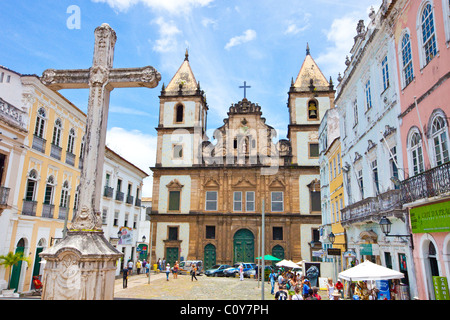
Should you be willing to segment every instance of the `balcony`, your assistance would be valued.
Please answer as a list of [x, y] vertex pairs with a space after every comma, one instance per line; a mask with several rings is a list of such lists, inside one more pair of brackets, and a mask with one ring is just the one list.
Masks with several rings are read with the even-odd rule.
[[124, 201], [124, 193], [119, 191], [117, 191], [116, 194], [115, 200], [120, 201]]
[[374, 222], [378, 223], [382, 216], [395, 216], [400, 219], [403, 219], [404, 210], [402, 208], [402, 204], [400, 200], [400, 190], [395, 189], [386, 192], [375, 197], [366, 198], [356, 203], [349, 205], [342, 209], [342, 219], [341, 224], [345, 227], [354, 224], [361, 224], [369, 222]]
[[403, 204], [410, 203], [419, 200], [444, 195], [448, 195], [450, 192], [450, 162], [448, 162], [414, 176], [401, 182], [400, 191], [401, 189], [401, 200]]
[[63, 220], [65, 220], [68, 214], [69, 208], [65, 207], [61, 207], [61, 205], [59, 208], [58, 219]]
[[42, 212], [42, 217], [47, 218], [53, 218], [54, 210], [54, 205], [50, 204], [45, 204], [44, 202]]
[[22, 213], [23, 215], [36, 216], [36, 213], [37, 201], [24, 200], [23, 203]]
[[46, 140], [42, 138], [35, 135], [33, 137], [32, 148], [43, 153], [45, 153]]
[[75, 158], [76, 156], [72, 153], [68, 151], [66, 153], [66, 163], [70, 165], [74, 166], [75, 162]]
[[104, 191], [104, 196], [108, 198], [112, 198], [113, 197], [114, 189], [114, 188], [107, 186], [105, 186]]
[[10, 188], [4, 187], [5, 186], [0, 186], [0, 208], [6, 208], [8, 204], [8, 200], [9, 196]]
[[134, 197], [130, 195], [127, 195], [126, 199], [126, 203], [132, 205], [133, 203]]
[[141, 199], [139, 199], [137, 198], [135, 202], [135, 206], [141, 207]]
[[27, 124], [26, 113], [18, 108], [10, 104], [1, 98], [0, 99], [0, 117], [4, 121], [20, 129], [21, 130], [26, 131], [27, 129]]
[[51, 147], [50, 156], [58, 160], [61, 160], [61, 154], [62, 148], [56, 145], [52, 144], [51, 143]]

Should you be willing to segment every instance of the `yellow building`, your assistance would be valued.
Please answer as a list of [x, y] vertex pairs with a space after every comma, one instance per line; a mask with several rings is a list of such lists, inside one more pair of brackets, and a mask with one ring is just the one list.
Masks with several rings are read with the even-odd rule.
[[65, 223], [71, 220], [75, 210], [77, 188], [80, 182], [80, 171], [79, 167], [86, 117], [84, 113], [58, 93], [49, 89], [43, 85], [37, 76], [27, 75], [21, 75], [22, 93], [28, 103], [28, 135], [25, 141], [26, 152], [21, 174], [18, 200], [16, 213], [11, 216], [8, 232], [11, 240], [9, 251], [15, 252], [22, 251], [31, 258], [32, 264], [27, 268], [26, 263], [15, 266], [12, 273], [11, 284], [20, 293], [31, 289], [32, 276], [40, 274], [41, 267], [39, 253], [45, 248], [51, 245], [54, 240], [62, 237]]

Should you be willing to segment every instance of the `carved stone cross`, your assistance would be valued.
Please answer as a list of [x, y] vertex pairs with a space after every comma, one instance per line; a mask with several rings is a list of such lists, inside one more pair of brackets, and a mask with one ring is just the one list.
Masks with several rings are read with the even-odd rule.
[[134, 87], [156, 88], [161, 78], [160, 74], [151, 66], [139, 68], [113, 68], [114, 47], [117, 38], [115, 31], [105, 23], [95, 29], [95, 42], [93, 62], [91, 69], [60, 70], [48, 69], [44, 71], [40, 80], [50, 88], [54, 90], [80, 88], [89, 88], [89, 98], [84, 151], [83, 168], [81, 173], [79, 203], [80, 212], [73, 218], [70, 230], [102, 230], [102, 226], [100, 205], [104, 158], [106, 134], [110, 92], [115, 88]]
[[113, 68], [113, 58], [116, 35], [113, 29], [107, 24], [103, 24], [95, 29], [95, 43], [93, 65], [90, 69], [62, 70], [47, 69], [42, 75], [41, 81], [50, 88], [56, 90], [71, 88], [89, 88], [89, 97], [84, 149], [83, 167], [81, 173], [79, 201], [80, 201], [80, 211], [73, 219], [66, 236], [54, 245], [45, 249], [40, 255], [46, 262], [43, 273], [43, 283], [42, 300], [62, 299], [69, 300], [108, 300], [113, 299], [116, 262], [123, 254], [110, 244], [103, 234], [100, 206], [106, 135], [110, 92], [115, 88], [132, 87], [144, 87], [153, 88], [157, 86], [161, 78], [160, 74], [151, 66], [140, 68]]

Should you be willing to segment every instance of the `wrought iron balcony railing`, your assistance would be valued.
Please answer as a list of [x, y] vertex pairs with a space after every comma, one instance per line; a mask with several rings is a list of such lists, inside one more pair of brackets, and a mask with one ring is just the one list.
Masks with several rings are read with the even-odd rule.
[[130, 195], [127, 195], [126, 199], [126, 203], [129, 204], [133, 204], [134, 197]]
[[107, 186], [105, 186], [104, 191], [104, 196], [110, 198], [112, 198], [114, 193], [114, 188]]
[[36, 216], [36, 213], [37, 201], [34, 201], [26, 200], [24, 198], [22, 212], [23, 215]]
[[42, 210], [42, 217], [49, 218], [53, 218], [54, 210], [54, 205], [52, 204], [45, 204], [44, 202]]
[[116, 192], [116, 196], [115, 200], [120, 201], [124, 201], [124, 193], [119, 191]]
[[39, 151], [43, 153], [45, 153], [46, 140], [38, 136], [34, 135], [33, 138], [32, 144], [32, 148]]
[[51, 145], [51, 149], [50, 156], [58, 160], [61, 160], [61, 154], [62, 148], [56, 145], [52, 144]]
[[74, 166], [75, 162], [75, 155], [72, 153], [68, 151], [66, 153], [66, 163], [70, 165]]
[[439, 196], [450, 193], [450, 162], [448, 162], [416, 175], [401, 182], [401, 200], [403, 204], [410, 203], [422, 199]]

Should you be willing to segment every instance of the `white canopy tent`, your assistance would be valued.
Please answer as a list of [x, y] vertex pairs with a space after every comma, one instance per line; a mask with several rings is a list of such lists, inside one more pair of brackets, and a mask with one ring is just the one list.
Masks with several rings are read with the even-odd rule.
[[281, 262], [276, 263], [276, 266], [282, 267], [295, 268], [300, 268], [300, 266], [293, 262], [294, 261], [283, 259], [285, 260], [279, 261]]
[[404, 277], [404, 274], [400, 272], [378, 265], [367, 260], [362, 263], [356, 266], [339, 273], [338, 277], [345, 280], [352, 281], [375, 280], [379, 280], [400, 279]]

